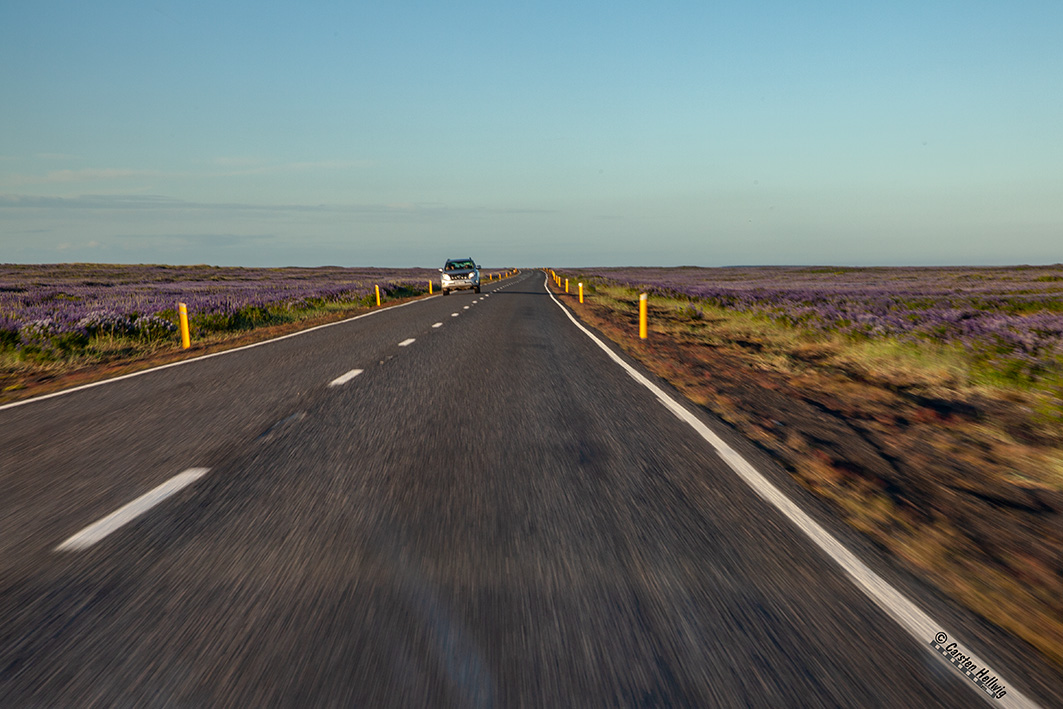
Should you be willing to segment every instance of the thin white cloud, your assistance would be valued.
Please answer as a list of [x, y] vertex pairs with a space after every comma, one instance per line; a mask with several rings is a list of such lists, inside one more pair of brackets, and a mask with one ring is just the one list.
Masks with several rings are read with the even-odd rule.
[[211, 164], [223, 167], [251, 167], [264, 165], [268, 162], [262, 158], [245, 156], [219, 156], [210, 161]]
[[209, 210], [259, 212], [385, 212], [438, 209], [438, 205], [410, 205], [398, 206], [374, 204], [367, 205], [305, 204], [264, 204], [229, 202], [206, 202], [188, 201], [160, 195], [124, 194], [117, 195], [103, 194], [87, 194], [76, 197], [61, 197], [13, 194], [0, 194], [0, 210], [13, 209], [94, 210], [100, 209], [117, 210], [180, 210], [186, 212], [196, 210]]
[[285, 166], [285, 169], [294, 170], [311, 170], [320, 169], [325, 170], [358, 168], [371, 166], [373, 163], [367, 160], [349, 161], [341, 160], [326, 160], [324, 161], [312, 161], [291, 163]]
[[136, 177], [158, 177], [166, 174], [160, 171], [120, 168], [87, 168], [75, 170], [68, 169], [49, 172], [46, 178], [48, 182], [76, 182], [121, 179]]
[[16, 174], [5, 177], [2, 181], [15, 185], [48, 184], [109, 181], [113, 180], [134, 178], [159, 177], [166, 174], [158, 171], [121, 168], [85, 168], [83, 169], [67, 169], [51, 171], [42, 175], [32, 175]]
[[96, 240], [90, 240], [86, 242], [70, 243], [72, 242], [62, 242], [57, 244], [53, 247], [54, 251], [61, 252], [83, 249], [98, 249], [105, 246]]
[[0, 210], [40, 209], [55, 210], [133, 210], [142, 211], [179, 210], [183, 212], [200, 211], [274, 213], [327, 213], [417, 215], [454, 215], [471, 213], [492, 214], [546, 214], [554, 211], [535, 208], [517, 207], [500, 207], [450, 206], [441, 203], [329, 204], [265, 204], [230, 202], [206, 202], [188, 201], [161, 195], [133, 194], [88, 194], [77, 197], [59, 197], [0, 193]]
[[220, 165], [228, 165], [235, 168], [227, 171], [203, 176], [237, 176], [279, 174], [291, 172], [305, 172], [319, 170], [337, 170], [363, 168], [372, 166], [373, 162], [366, 160], [352, 161], [344, 160], [305, 161], [286, 163], [279, 163], [257, 162], [252, 159], [245, 159], [242, 163], [230, 158], [228, 162], [214, 161]]
[[[331, 160], [282, 163], [270, 163], [256, 158], [244, 157], [218, 157], [211, 162], [222, 170], [177, 171], [109, 167], [105, 168], [88, 168], [53, 170], [42, 174], [12, 174], [0, 177], [0, 182], [15, 186], [23, 185], [103, 182], [127, 179], [163, 178], [194, 179], [203, 179], [316, 171], [321, 170], [339, 170], [369, 167], [374, 163], [366, 160]], [[60, 156], [56, 154], [53, 159], [70, 159], [71, 156]]]

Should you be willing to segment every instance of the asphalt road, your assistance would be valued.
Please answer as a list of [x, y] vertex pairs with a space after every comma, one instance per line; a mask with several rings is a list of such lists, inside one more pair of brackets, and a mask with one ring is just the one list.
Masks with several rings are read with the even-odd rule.
[[[823, 553], [742, 482], [709, 445], [575, 327], [547, 293], [540, 272], [531, 272], [473, 293], [431, 298], [276, 342], [0, 411], [0, 707], [394, 706], [483, 707], [743, 706], [964, 707], [983, 705], [977, 688], [871, 602]], [[983, 635], [980, 652], [1002, 665], [995, 669], [1049, 707], [1059, 681], [963, 613], [882, 562], [856, 540], [857, 550], [927, 608]], [[63, 541], [190, 468], [208, 472], [89, 547], [57, 550]]]

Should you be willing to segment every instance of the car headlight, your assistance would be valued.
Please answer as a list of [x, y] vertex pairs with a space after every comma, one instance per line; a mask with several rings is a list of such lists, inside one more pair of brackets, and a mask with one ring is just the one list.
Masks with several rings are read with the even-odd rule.
[[449, 274], [443, 273], [442, 276], [442, 280], [450, 280], [450, 278], [451, 278]]

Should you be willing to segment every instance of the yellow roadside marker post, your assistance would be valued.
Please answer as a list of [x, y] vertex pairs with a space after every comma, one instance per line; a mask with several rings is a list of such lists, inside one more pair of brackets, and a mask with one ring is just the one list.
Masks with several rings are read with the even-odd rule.
[[584, 301], [583, 287], [583, 283], [581, 281], [578, 285], [579, 293], [579, 302], [582, 304]]
[[187, 306], [184, 302], [179, 302], [179, 318], [182, 343], [182, 348], [186, 349], [190, 348], [190, 338], [188, 321]]
[[376, 303], [378, 307], [381, 305], [381, 301], [379, 285], [375, 285], [376, 301]]
[[569, 291], [569, 279], [566, 278], [565, 281], [565, 292], [568, 293]]
[[642, 339], [646, 339], [648, 335], [647, 314], [647, 304], [648, 294], [642, 293], [639, 299], [639, 337]]
[[429, 294], [432, 295], [433, 293], [433, 283], [430, 279], [429, 281]]

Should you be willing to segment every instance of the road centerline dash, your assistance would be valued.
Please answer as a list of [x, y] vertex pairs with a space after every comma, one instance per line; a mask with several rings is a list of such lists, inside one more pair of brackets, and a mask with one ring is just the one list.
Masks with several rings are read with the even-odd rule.
[[415, 342], [415, 338], [409, 338], [403, 341], [397, 344], [399, 345], [397, 346], [404, 347], [408, 346], [414, 342]]
[[441, 322], [437, 322], [432, 325], [432, 328], [437, 328], [441, 327], [443, 323]]
[[359, 369], [353, 369], [330, 382], [328, 386], [333, 387], [343, 385], [355, 377], [361, 374], [365, 370]]
[[172, 478], [72, 536], [55, 548], [56, 551], [78, 551], [90, 547], [121, 527], [135, 519], [166, 499], [197, 480], [208, 472], [210, 468], [190, 468]]

